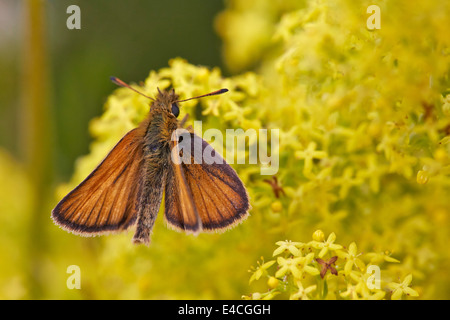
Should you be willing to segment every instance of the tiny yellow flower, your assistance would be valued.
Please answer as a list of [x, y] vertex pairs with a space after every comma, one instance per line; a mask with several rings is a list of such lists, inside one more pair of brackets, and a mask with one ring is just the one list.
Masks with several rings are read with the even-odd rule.
[[321, 250], [318, 255], [319, 258], [323, 258], [328, 252], [329, 250], [334, 251], [341, 249], [342, 249], [342, 246], [334, 243], [336, 236], [334, 232], [329, 235], [329, 236], [326, 241], [321, 242], [317, 241], [313, 241], [310, 243], [313, 248]]
[[308, 146], [305, 150], [301, 151], [296, 151], [295, 153], [295, 157], [299, 159], [304, 159], [304, 165], [303, 172], [306, 177], [311, 178], [313, 177], [312, 172], [313, 159], [322, 159], [327, 157], [327, 153], [324, 151], [318, 151], [316, 150], [316, 146], [317, 146], [315, 142], [310, 142]]
[[412, 274], [410, 274], [406, 276], [402, 282], [403, 283], [398, 283], [392, 282], [388, 284], [388, 288], [389, 286], [393, 290], [391, 298], [393, 300], [399, 300], [401, 299], [403, 294], [410, 295], [408, 296], [416, 297], [420, 295], [416, 291], [409, 287], [410, 284], [412, 280]]
[[370, 264], [380, 265], [383, 261], [395, 263], [400, 263], [400, 261], [396, 259], [391, 257], [391, 252], [387, 251], [383, 252], [377, 252], [379, 253], [372, 252], [366, 253], [365, 256], [370, 259]]
[[277, 260], [278, 265], [280, 266], [279, 270], [275, 273], [275, 277], [280, 278], [284, 276], [288, 271], [296, 278], [301, 278], [302, 274], [298, 267], [303, 258], [304, 257], [290, 258], [286, 259], [282, 257], [278, 257]]
[[355, 186], [362, 184], [363, 180], [359, 177], [358, 176], [354, 177], [354, 169], [350, 167], [345, 168], [345, 169], [341, 178], [336, 179], [336, 181], [340, 186], [339, 197], [342, 199], [346, 198], [348, 194], [350, 189]]
[[315, 276], [320, 274], [320, 271], [316, 268], [310, 265], [312, 262], [314, 258], [314, 253], [310, 253], [304, 257], [299, 266], [302, 273], [305, 272], [311, 275]]
[[273, 253], [273, 257], [274, 256], [278, 255], [286, 251], [288, 251], [294, 256], [300, 256], [300, 250], [298, 249], [304, 246], [304, 244], [300, 242], [293, 242], [289, 240], [285, 240], [287, 241], [279, 241], [275, 244], [279, 246]]
[[250, 278], [249, 283], [251, 283], [255, 280], [259, 280], [261, 276], [267, 272], [266, 270], [275, 263], [275, 260], [271, 260], [261, 265], [258, 260], [258, 266]]
[[347, 260], [345, 265], [344, 267], [344, 271], [345, 275], [349, 275], [354, 265], [360, 269], [360, 270], [364, 270], [365, 266], [364, 262], [360, 259], [357, 257], [361, 254], [357, 254], [357, 247], [355, 243], [356, 242], [352, 242], [349, 247], [347, 252], [340, 250], [337, 251], [337, 255], [341, 258]]
[[316, 285], [312, 285], [306, 288], [304, 288], [300, 280], [296, 282], [298, 289], [298, 291], [290, 295], [290, 300], [309, 300], [308, 294], [309, 294], [317, 289], [317, 287]]

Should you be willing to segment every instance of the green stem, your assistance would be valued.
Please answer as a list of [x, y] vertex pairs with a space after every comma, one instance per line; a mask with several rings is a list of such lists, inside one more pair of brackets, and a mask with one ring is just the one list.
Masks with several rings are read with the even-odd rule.
[[51, 167], [51, 124], [49, 90], [49, 83], [44, 21], [45, 11], [44, 12], [45, 2], [40, 0], [28, 0], [25, 4], [24, 20], [25, 30], [23, 47], [22, 94], [22, 104], [19, 140], [20, 150], [28, 172], [34, 193], [34, 204], [28, 232], [26, 233], [29, 238], [28, 249], [29, 264], [27, 265], [29, 278], [30, 299], [42, 298], [43, 279], [42, 262], [42, 253], [45, 246], [45, 235], [44, 228], [45, 224], [50, 222], [46, 206], [49, 198], [50, 185], [52, 181]]

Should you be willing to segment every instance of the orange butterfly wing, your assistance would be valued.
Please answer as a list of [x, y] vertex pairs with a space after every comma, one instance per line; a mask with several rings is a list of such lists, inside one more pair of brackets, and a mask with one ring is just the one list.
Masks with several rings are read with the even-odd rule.
[[[203, 231], [220, 231], [231, 227], [245, 219], [250, 208], [247, 192], [243, 184], [232, 167], [228, 165], [222, 157], [215, 152], [209, 144], [191, 132], [191, 141], [197, 140], [203, 155], [205, 150], [219, 163], [212, 163], [207, 159], [199, 158], [195, 153], [194, 146], [196, 142], [192, 142], [191, 155], [191, 164], [173, 164], [168, 174], [165, 196], [165, 219], [168, 225], [175, 229], [196, 232]], [[186, 209], [184, 203], [189, 203], [189, 199], [183, 199], [184, 196], [191, 197], [196, 211]], [[185, 195], [177, 191], [186, 188], [189, 192]], [[182, 211], [187, 211], [189, 218], [186, 222], [186, 214]], [[200, 221], [196, 222], [194, 217], [198, 217]], [[178, 186], [184, 182], [187, 186]]]
[[136, 207], [139, 190], [139, 175], [144, 159], [142, 141], [143, 135], [141, 130], [133, 129], [122, 138], [97, 168], [81, 183], [58, 203], [52, 212], [52, 219], [63, 228], [74, 233], [82, 235], [93, 235], [127, 229], [135, 223], [137, 215]]

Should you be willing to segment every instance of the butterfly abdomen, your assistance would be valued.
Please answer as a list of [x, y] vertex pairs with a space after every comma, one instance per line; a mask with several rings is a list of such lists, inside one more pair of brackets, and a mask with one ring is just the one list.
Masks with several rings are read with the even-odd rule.
[[159, 210], [166, 181], [167, 169], [169, 165], [170, 154], [170, 150], [166, 135], [169, 135], [167, 116], [163, 111], [155, 114], [150, 113], [150, 119], [146, 126], [148, 126], [144, 137], [144, 163], [141, 170], [141, 181], [139, 181], [139, 188], [136, 206], [137, 214], [137, 221], [135, 234], [133, 238], [133, 243], [142, 243], [148, 245], [150, 241], [150, 233], [152, 229]]

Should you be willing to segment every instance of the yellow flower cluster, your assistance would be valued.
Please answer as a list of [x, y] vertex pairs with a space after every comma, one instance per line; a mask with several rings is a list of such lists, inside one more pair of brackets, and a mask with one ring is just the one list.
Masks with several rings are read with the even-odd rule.
[[[320, 229], [313, 233], [313, 240], [306, 243], [287, 241], [279, 241], [275, 244], [279, 246], [274, 250], [273, 255], [276, 259], [258, 265], [252, 273], [250, 283], [260, 279], [267, 279], [268, 290], [262, 293], [255, 292], [247, 296], [243, 296], [244, 299], [267, 300], [276, 298], [288, 298], [293, 300], [326, 299], [364, 299], [377, 300], [389, 298], [395, 300], [401, 299], [404, 295], [414, 297], [419, 295], [416, 290], [411, 288], [412, 274], [406, 275], [401, 283], [392, 281], [395, 273], [383, 267], [388, 263], [399, 263], [401, 262], [383, 253], [377, 253], [373, 252], [363, 253], [358, 252], [357, 245], [353, 241], [347, 248], [335, 243], [336, 235], [332, 232], [325, 241], [324, 234]], [[276, 270], [271, 266], [276, 266]]]
[[[226, 60], [242, 69], [257, 65], [257, 74], [261, 77], [265, 94], [259, 98], [259, 107], [263, 112], [262, 123], [267, 128], [280, 128], [280, 171], [278, 177], [287, 197], [267, 199], [268, 185], [253, 198], [255, 211], [279, 238], [297, 239], [299, 234], [309, 233], [319, 227], [327, 233], [336, 232], [349, 242], [356, 241], [363, 252], [389, 250], [396, 253], [402, 262], [395, 267], [397, 278], [412, 273], [421, 287], [423, 298], [448, 298], [450, 277], [445, 270], [450, 258], [446, 245], [449, 240], [450, 148], [450, 40], [447, 27], [450, 16], [450, 4], [439, 1], [419, 1], [413, 5], [406, 1], [361, 1], [357, 3], [345, 0], [335, 1], [322, 0], [289, 2], [289, 8], [276, 1], [234, 1], [224, 14], [221, 27], [265, 33], [263, 46], [249, 41], [245, 47], [240, 36], [224, 35]], [[374, 3], [380, 8], [381, 29], [367, 29], [367, 8]], [[251, 13], [264, 20], [269, 11], [274, 12], [271, 26], [258, 29], [242, 18]], [[258, 62], [252, 64], [240, 57], [237, 48], [258, 53]], [[282, 206], [283, 210], [272, 210], [272, 202]]]
[[[233, 0], [217, 20], [216, 27], [224, 40], [226, 61], [230, 70], [243, 70], [253, 67], [255, 71], [224, 78], [219, 70], [195, 66], [181, 59], [170, 60], [169, 67], [151, 73], [138, 89], [153, 97], [158, 86], [161, 90], [173, 87], [183, 99], [225, 87], [231, 92], [214, 98], [182, 103], [180, 119], [188, 112], [190, 119], [203, 120], [203, 129], [279, 129], [279, 150], [269, 150], [279, 156], [278, 186], [271, 185], [267, 176], [261, 176], [259, 166], [250, 164], [234, 166], [247, 187], [253, 208], [249, 219], [236, 229], [217, 238], [212, 235], [191, 238], [160, 230], [157, 223], [153, 250], [128, 252], [129, 236], [117, 247], [114, 239], [106, 242], [107, 249], [98, 258], [103, 261], [102, 274], [127, 274], [116, 282], [113, 292], [126, 288], [139, 298], [159, 297], [159, 291], [172, 298], [235, 298], [248, 291], [242, 285], [246, 276], [235, 270], [244, 270], [259, 256], [267, 256], [272, 244], [277, 242], [276, 259], [261, 263], [251, 277], [252, 286], [264, 275], [268, 275], [268, 291], [256, 289], [251, 298], [324, 298], [403, 298], [417, 295], [410, 287], [412, 278], [421, 298], [449, 298], [450, 276], [446, 270], [450, 260], [449, 242], [450, 144], [450, 42], [447, 27], [450, 16], [450, 3], [439, 1], [380, 1], [381, 29], [368, 30], [366, 24], [368, 2], [319, 0], [311, 1]], [[108, 100], [103, 115], [91, 123], [91, 132], [95, 139], [90, 154], [79, 160], [71, 185], [60, 188], [60, 197], [87, 175], [121, 137], [147, 115], [149, 100], [121, 87]], [[368, 289], [368, 265], [381, 267], [381, 289]], [[305, 243], [277, 241], [281, 239], [297, 239], [318, 229], [311, 242]], [[190, 262], [195, 271], [181, 267]], [[335, 234], [339, 235], [342, 244], [335, 244]], [[130, 268], [136, 269], [133, 277], [127, 273]], [[393, 251], [398, 261], [390, 257]]]

